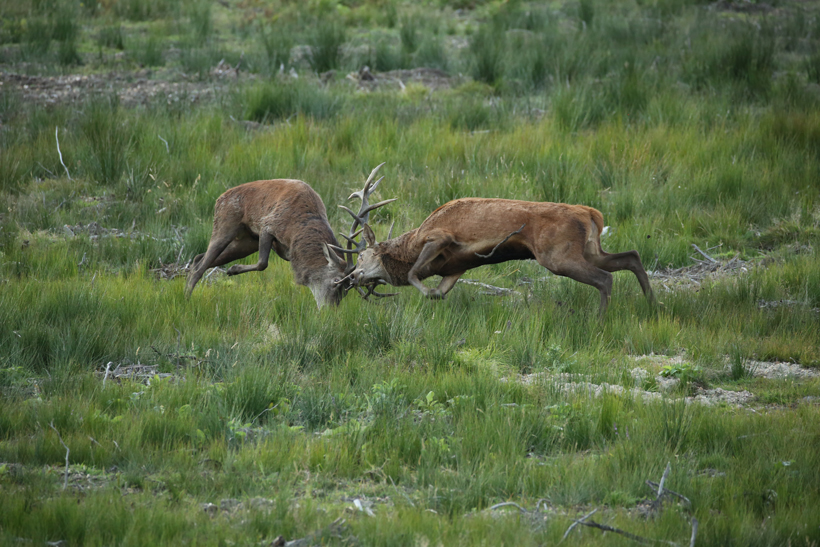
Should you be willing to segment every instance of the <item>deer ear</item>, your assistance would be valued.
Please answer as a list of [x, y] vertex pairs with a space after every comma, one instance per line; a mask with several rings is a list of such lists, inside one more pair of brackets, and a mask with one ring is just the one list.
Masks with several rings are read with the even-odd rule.
[[346, 261], [342, 258], [333, 250], [325, 243], [322, 248], [324, 253], [324, 255], [330, 265], [335, 265], [343, 267], [346, 266]]
[[375, 235], [372, 229], [368, 224], [364, 224], [364, 230], [363, 235], [366, 242], [371, 247], [376, 245], [376, 240]]

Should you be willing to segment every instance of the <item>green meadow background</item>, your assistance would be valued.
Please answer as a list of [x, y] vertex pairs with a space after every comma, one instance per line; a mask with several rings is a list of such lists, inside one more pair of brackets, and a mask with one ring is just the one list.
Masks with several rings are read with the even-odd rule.
[[[511, 0], [221, 0], [22, 0], [0, 6], [0, 543], [6, 545], [275, 545], [299, 539], [294, 545], [555, 545], [581, 515], [654, 542], [687, 544], [697, 521], [696, 545], [818, 545], [820, 532], [820, 8], [806, 1], [591, 0], [530, 2]], [[215, 199], [229, 187], [257, 179], [294, 178], [308, 182], [324, 199], [333, 228], [347, 233], [347, 216], [338, 208], [380, 162], [386, 162], [377, 199], [400, 198], [371, 216], [378, 238], [416, 228], [437, 206], [457, 197], [476, 196], [588, 204], [601, 210], [610, 229], [602, 244], [611, 252], [639, 250], [660, 304], [647, 304], [630, 272], [616, 274], [611, 306], [601, 321], [595, 289], [551, 274], [530, 260], [472, 270], [465, 277], [515, 292], [500, 297], [477, 285], [459, 283], [443, 302], [428, 301], [410, 287], [396, 297], [368, 303], [351, 292], [337, 308], [318, 310], [308, 289], [296, 285], [288, 263], [275, 258], [267, 271], [228, 278], [216, 271], [184, 299], [184, 265], [208, 245]], [[634, 545], [626, 536], [576, 525], [564, 543], [578, 545]], [[719, 390], [749, 394], [744, 404], [694, 402], [694, 397]], [[779, 379], [760, 376], [765, 361], [789, 363], [793, 373]], [[666, 487], [686, 497], [651, 506], [667, 464]], [[709, 262], [692, 244], [716, 260], [717, 276], [698, 276]], [[366, 65], [377, 83], [359, 78]]]

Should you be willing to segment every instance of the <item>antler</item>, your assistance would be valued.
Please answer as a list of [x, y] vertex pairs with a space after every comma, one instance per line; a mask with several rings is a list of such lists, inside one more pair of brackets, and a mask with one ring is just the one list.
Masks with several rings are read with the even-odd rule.
[[[361, 201], [361, 205], [358, 213], [352, 213], [354, 211], [343, 205], [338, 206], [346, 211], [352, 216], [354, 220], [349, 236], [344, 236], [348, 241], [348, 249], [352, 249], [351, 239], [361, 232], [356, 232], [357, 227], [362, 227], [369, 221], [369, 213], [373, 210], [396, 200], [397, 198], [390, 199], [371, 205], [369, 203], [369, 198], [376, 189], [384, 177], [379, 178], [374, 184], [372, 182], [379, 170], [386, 163], [384, 162], [374, 168], [368, 178], [363, 189], [350, 195], [348, 200], [358, 197]], [[360, 244], [356, 244], [357, 250]]]
[[346, 248], [328, 245], [333, 249], [342, 253], [347, 257], [346, 275], [339, 283], [347, 281], [356, 265], [353, 256], [362, 252], [366, 247], [366, 243], [363, 238], [358, 241], [355, 240], [361, 233], [364, 226], [368, 221], [370, 212], [396, 200], [396, 198], [386, 200], [370, 205], [369, 198], [384, 178], [383, 176], [374, 182], [373, 181], [380, 168], [387, 162], [383, 162], [374, 168], [367, 179], [362, 190], [353, 193], [349, 196], [349, 200], [357, 197], [362, 201], [358, 213], [354, 213], [351, 209], [344, 205], [338, 206], [349, 213], [354, 219], [348, 235], [340, 234], [347, 242]]

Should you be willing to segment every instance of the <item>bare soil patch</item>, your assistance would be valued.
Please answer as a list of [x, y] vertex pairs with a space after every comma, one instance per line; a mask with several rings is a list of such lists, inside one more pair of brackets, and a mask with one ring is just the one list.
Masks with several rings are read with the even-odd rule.
[[121, 105], [130, 107], [147, 104], [162, 99], [169, 104], [187, 102], [192, 104], [211, 100], [227, 87], [231, 80], [228, 73], [222, 76], [223, 71], [218, 66], [213, 69], [214, 77], [207, 81], [190, 81], [183, 75], [164, 72], [157, 74], [150, 70], [142, 70], [134, 72], [113, 72], [106, 74], [47, 76], [33, 76], [10, 73], [0, 73], [0, 89], [17, 91], [24, 102], [42, 105], [72, 104], [85, 101], [91, 95], [117, 95]]

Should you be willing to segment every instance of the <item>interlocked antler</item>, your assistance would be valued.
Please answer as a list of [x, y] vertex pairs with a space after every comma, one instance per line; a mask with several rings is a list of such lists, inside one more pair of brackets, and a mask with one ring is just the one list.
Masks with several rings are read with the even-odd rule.
[[[361, 203], [358, 213], [354, 213], [351, 209], [343, 205], [338, 206], [349, 213], [354, 219], [348, 235], [340, 234], [347, 242], [346, 248], [330, 245], [332, 249], [340, 252], [346, 256], [347, 264], [344, 277], [339, 283], [348, 281], [350, 276], [356, 265], [355, 256], [363, 251], [366, 247], [366, 243], [363, 238], [357, 242], [356, 239], [361, 233], [364, 226], [368, 221], [370, 212], [397, 199], [398, 198], [388, 199], [371, 205], [368, 200], [384, 177], [372, 182], [380, 168], [385, 164], [385, 161], [372, 170], [362, 190], [352, 193], [348, 199], [359, 198]], [[372, 294], [384, 296], [375, 292], [371, 288], [367, 295]], [[360, 293], [365, 296], [360, 287]]]

